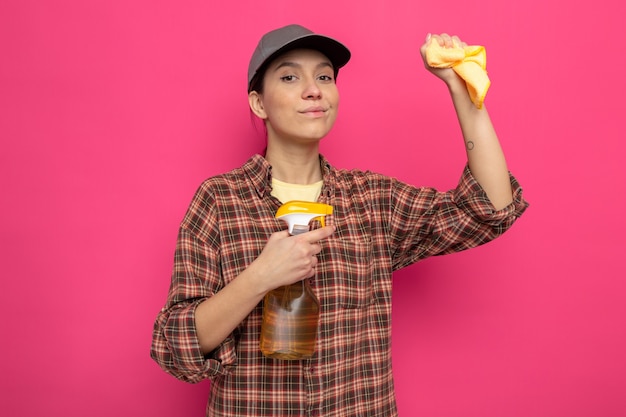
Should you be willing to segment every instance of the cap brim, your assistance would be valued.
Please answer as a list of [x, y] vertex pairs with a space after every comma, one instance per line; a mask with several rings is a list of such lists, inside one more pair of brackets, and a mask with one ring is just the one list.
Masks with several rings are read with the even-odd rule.
[[311, 34], [294, 40], [280, 48], [269, 57], [265, 62], [268, 62], [281, 54], [294, 49], [312, 49], [317, 50], [325, 55], [329, 58], [335, 69], [338, 69], [342, 67], [349, 61], [351, 54], [349, 50], [341, 43], [331, 38], [324, 36], [315, 34]]

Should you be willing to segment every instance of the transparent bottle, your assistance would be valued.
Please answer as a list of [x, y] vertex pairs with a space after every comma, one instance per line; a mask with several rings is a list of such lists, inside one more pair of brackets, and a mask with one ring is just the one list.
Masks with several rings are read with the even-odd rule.
[[[314, 354], [319, 318], [320, 303], [310, 286], [310, 279], [305, 279], [297, 283], [277, 288], [267, 293], [264, 299], [263, 313], [260, 340], [260, 348], [263, 354], [268, 357], [285, 360], [296, 360], [309, 358]], [[292, 234], [302, 233], [308, 231], [308, 227], [294, 227]]]

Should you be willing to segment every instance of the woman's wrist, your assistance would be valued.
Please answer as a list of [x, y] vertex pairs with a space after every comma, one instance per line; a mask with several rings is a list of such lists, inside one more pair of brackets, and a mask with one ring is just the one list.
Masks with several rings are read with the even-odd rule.
[[464, 94], [470, 96], [467, 90], [467, 86], [464, 80], [454, 73], [454, 75], [444, 80], [445, 83], [451, 95]]
[[258, 266], [255, 262], [249, 265], [236, 279], [247, 288], [247, 293], [254, 297], [262, 297], [272, 289], [265, 278], [266, 275]]

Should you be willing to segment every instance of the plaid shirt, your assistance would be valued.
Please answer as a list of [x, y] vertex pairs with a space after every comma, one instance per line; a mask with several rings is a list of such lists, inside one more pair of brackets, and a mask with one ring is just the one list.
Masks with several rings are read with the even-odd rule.
[[320, 301], [320, 319], [316, 352], [310, 360], [282, 361], [264, 357], [258, 348], [263, 304], [258, 305], [221, 345], [207, 356], [202, 354], [196, 335], [194, 313], [195, 307], [237, 277], [261, 253], [271, 233], [286, 229], [285, 223], [273, 217], [281, 203], [271, 195], [271, 166], [262, 156], [256, 155], [240, 168], [206, 180], [197, 191], [182, 222], [177, 242], [172, 280], [166, 304], [156, 319], [151, 355], [165, 371], [182, 380], [194, 383], [209, 377], [212, 381], [207, 416], [397, 416], [391, 361], [391, 324], [392, 272], [427, 257], [464, 250], [490, 241], [508, 229], [527, 207], [520, 188], [513, 176], [514, 203], [497, 212], [466, 166], [457, 189], [444, 193], [428, 188], [417, 188], [388, 177], [369, 172], [333, 169], [322, 156], [323, 188], [319, 201], [332, 205], [335, 213], [326, 219], [336, 227], [336, 232], [322, 243], [317, 275], [310, 284]]

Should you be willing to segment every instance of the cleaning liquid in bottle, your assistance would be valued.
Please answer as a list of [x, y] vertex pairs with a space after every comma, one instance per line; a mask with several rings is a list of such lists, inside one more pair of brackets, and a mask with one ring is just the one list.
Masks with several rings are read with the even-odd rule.
[[[265, 356], [272, 358], [286, 360], [296, 360], [309, 358], [314, 354], [318, 327], [320, 306], [319, 301], [310, 286], [310, 278], [299, 282], [277, 288], [267, 293], [264, 299], [263, 316], [260, 339], [260, 349]], [[309, 222], [314, 219], [318, 219], [323, 227], [326, 215], [332, 214], [333, 207], [322, 203], [291, 201], [280, 207], [276, 214], [277, 218], [285, 219], [289, 226], [289, 232], [292, 236], [309, 231]]]

